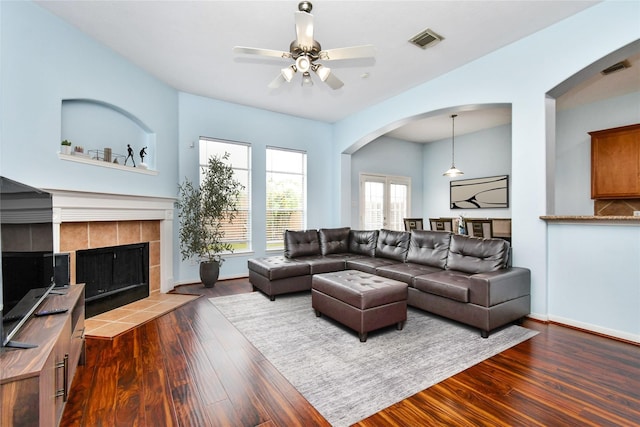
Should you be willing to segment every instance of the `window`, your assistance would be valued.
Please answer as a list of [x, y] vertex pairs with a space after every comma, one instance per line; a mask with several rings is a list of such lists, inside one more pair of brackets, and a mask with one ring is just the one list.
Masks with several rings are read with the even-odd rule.
[[361, 174], [360, 179], [360, 207], [361, 219], [360, 224], [361, 228], [371, 230], [385, 228], [393, 230], [404, 230], [404, 224], [403, 219], [408, 216], [410, 199], [410, 178], [394, 176]]
[[266, 228], [267, 250], [283, 249], [284, 245], [283, 234], [286, 229], [301, 230], [305, 228], [306, 224], [306, 153], [297, 151], [273, 148], [267, 148], [266, 155]]
[[227, 223], [222, 226], [225, 236], [224, 241], [231, 243], [235, 252], [246, 252], [251, 250], [251, 236], [250, 221], [251, 217], [250, 202], [251, 198], [250, 181], [251, 166], [250, 161], [251, 156], [250, 145], [243, 143], [224, 141], [201, 137], [199, 142], [199, 147], [200, 181], [203, 177], [203, 168], [206, 167], [209, 158], [213, 156], [222, 156], [226, 153], [230, 153], [228, 161], [234, 169], [234, 176], [244, 187], [237, 204], [238, 211], [236, 217], [231, 224]]

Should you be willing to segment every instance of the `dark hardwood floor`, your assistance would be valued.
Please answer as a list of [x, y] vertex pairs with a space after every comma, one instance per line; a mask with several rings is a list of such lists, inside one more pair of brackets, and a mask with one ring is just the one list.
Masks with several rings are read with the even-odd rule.
[[[205, 296], [110, 341], [87, 339], [86, 365], [79, 367], [71, 388], [61, 426], [321, 426], [329, 424], [230, 323], [214, 307], [206, 298], [252, 291], [247, 279], [220, 282], [210, 290], [198, 284], [178, 287], [180, 293], [196, 293]], [[563, 327], [526, 320], [523, 326], [540, 331], [537, 336], [359, 422], [356, 426], [423, 426], [427, 425], [468, 426], [640, 426], [640, 347]]]

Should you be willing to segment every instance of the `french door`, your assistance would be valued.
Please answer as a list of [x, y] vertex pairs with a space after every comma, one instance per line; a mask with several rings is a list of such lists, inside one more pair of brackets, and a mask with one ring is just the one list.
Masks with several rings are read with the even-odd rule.
[[404, 230], [403, 218], [407, 217], [410, 209], [410, 178], [406, 177], [366, 174], [360, 174], [360, 226], [362, 229], [369, 230], [384, 228], [394, 230]]

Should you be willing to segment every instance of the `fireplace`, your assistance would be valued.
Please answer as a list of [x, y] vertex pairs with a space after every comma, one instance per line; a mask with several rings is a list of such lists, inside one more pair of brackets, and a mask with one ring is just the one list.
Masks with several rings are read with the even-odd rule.
[[76, 251], [76, 281], [85, 284], [85, 302], [86, 318], [91, 317], [149, 296], [149, 242], [97, 248]]
[[77, 253], [84, 250], [105, 248], [144, 243], [148, 244], [148, 280], [149, 294], [160, 292], [164, 293], [173, 289], [173, 225], [174, 199], [168, 198], [47, 189], [53, 196], [54, 252], [69, 253], [70, 273], [70, 284], [82, 283], [76, 275]]

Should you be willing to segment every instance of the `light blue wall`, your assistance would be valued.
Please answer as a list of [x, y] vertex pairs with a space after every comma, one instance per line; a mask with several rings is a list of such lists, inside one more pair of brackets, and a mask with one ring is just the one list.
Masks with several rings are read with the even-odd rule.
[[[339, 168], [331, 162], [331, 125], [323, 123], [182, 93], [179, 97], [180, 122], [179, 153], [180, 174], [181, 180], [185, 177], [197, 182], [198, 164], [198, 140], [200, 136], [250, 143], [252, 154], [252, 206], [253, 253], [227, 256], [221, 271], [221, 278], [247, 276], [247, 258], [266, 256], [265, 220], [266, 216], [266, 146], [306, 151], [307, 155], [308, 193], [307, 212], [307, 228], [329, 227], [332, 209], [332, 182]], [[180, 282], [199, 281], [197, 267], [177, 259], [175, 269]]]
[[[455, 165], [465, 174], [454, 179], [441, 175], [450, 167], [451, 153], [451, 138], [424, 145], [423, 157], [425, 191], [424, 194], [424, 217], [455, 217], [460, 215], [477, 218], [482, 217], [511, 218], [511, 208], [496, 209], [454, 210], [449, 209], [450, 203], [450, 182], [454, 180], [478, 178], [501, 175], [511, 175], [511, 125], [505, 125], [455, 137]], [[460, 113], [457, 120], [464, 120], [464, 114]]]
[[594, 215], [594, 204], [591, 198], [591, 140], [588, 132], [622, 126], [631, 124], [640, 123], [640, 91], [622, 96], [616, 97], [593, 103], [569, 110], [560, 111], [557, 115], [555, 189], [555, 215]]
[[351, 156], [351, 195], [352, 199], [351, 208], [352, 213], [351, 223], [358, 227], [359, 222], [359, 178], [362, 173], [391, 175], [409, 177], [411, 181], [411, 196], [409, 217], [423, 217], [423, 181], [422, 172], [423, 168], [422, 157], [423, 145], [384, 136], [368, 144]]
[[[177, 92], [58, 18], [31, 2], [0, 2], [1, 13], [1, 111], [0, 174], [36, 187], [155, 196], [174, 196], [177, 177], [178, 96]], [[57, 154], [62, 136], [62, 102], [67, 99], [90, 99], [118, 107], [145, 124], [155, 135], [156, 143], [152, 157], [159, 175], [153, 176], [59, 160]], [[104, 147], [104, 129], [96, 129], [95, 143], [85, 132], [81, 142], [85, 150]], [[114, 138], [111, 146], [114, 152], [125, 150], [127, 142]]]
[[[424, 218], [444, 216], [448, 217], [462, 215], [469, 217], [511, 217], [510, 209], [450, 210], [450, 179], [441, 174], [450, 167], [451, 145], [450, 138], [426, 144], [419, 144], [382, 136], [364, 146], [351, 155], [351, 224], [355, 226], [359, 225], [359, 173], [376, 173], [411, 177], [412, 184], [411, 216]], [[511, 174], [511, 125], [504, 125], [456, 137], [455, 164], [466, 173], [457, 179], [466, 179]]]
[[640, 226], [636, 225], [560, 224], [554, 223], [549, 225], [548, 237], [549, 241], [549, 318], [554, 321], [633, 341], [640, 342]]
[[[640, 13], [640, 2], [603, 2], [530, 36], [496, 51], [440, 77], [357, 113], [334, 125], [335, 162], [340, 162], [343, 153], [349, 153], [410, 118], [434, 111], [446, 111], [465, 105], [504, 103], [512, 105], [511, 187], [511, 214], [513, 221], [514, 264], [529, 267], [532, 271], [532, 315], [544, 320], [549, 318], [548, 246], [547, 225], [539, 216], [547, 214], [547, 180], [555, 172], [547, 170], [548, 103], [545, 97], [547, 92], [592, 63], [618, 49], [640, 39], [638, 20]], [[349, 202], [352, 196], [337, 191], [351, 191], [347, 182], [336, 186], [336, 201], [341, 204], [337, 212], [346, 222], [351, 218]], [[610, 316], [618, 316], [617, 307], [603, 307]], [[618, 272], [612, 272], [613, 280]], [[342, 180], [347, 174], [341, 173]]]

